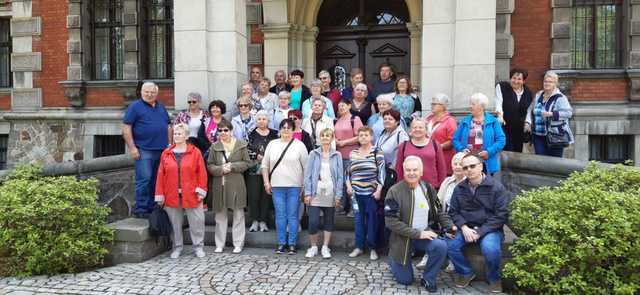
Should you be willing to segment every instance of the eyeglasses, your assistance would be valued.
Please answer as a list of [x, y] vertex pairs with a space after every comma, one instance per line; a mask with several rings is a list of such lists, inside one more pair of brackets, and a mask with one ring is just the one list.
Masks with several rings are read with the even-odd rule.
[[189, 105], [190, 104], [196, 104], [199, 102], [195, 101], [187, 101]]
[[230, 129], [228, 129], [224, 128], [226, 129], [218, 129], [218, 132], [222, 132], [227, 133], [225, 132], [230, 132]]
[[474, 169], [479, 165], [481, 164], [479, 163], [474, 163], [476, 164], [471, 164], [466, 166], [462, 166], [462, 170], [465, 171], [469, 170], [470, 169]]
[[238, 107], [250, 107], [250, 105], [248, 104], [239, 104]]

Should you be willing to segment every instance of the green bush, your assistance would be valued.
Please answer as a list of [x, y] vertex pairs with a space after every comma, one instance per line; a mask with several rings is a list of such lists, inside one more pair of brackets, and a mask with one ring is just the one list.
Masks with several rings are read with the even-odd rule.
[[97, 204], [97, 183], [96, 179], [80, 180], [70, 176], [60, 177], [47, 177], [40, 175], [41, 168], [37, 166], [22, 166], [13, 171], [4, 181], [0, 188], [0, 276], [18, 275], [23, 276], [81, 271], [101, 264], [107, 251], [105, 245], [112, 241], [113, 233], [106, 225], [106, 219], [110, 209]]
[[513, 259], [504, 268], [505, 276], [514, 279], [517, 285], [524, 290], [538, 293], [561, 294], [640, 294], [640, 170], [619, 165], [612, 168], [604, 168], [592, 164], [582, 172], [576, 172], [555, 188], [541, 188], [524, 193], [512, 202], [512, 218], [513, 226], [520, 235], [511, 248]]

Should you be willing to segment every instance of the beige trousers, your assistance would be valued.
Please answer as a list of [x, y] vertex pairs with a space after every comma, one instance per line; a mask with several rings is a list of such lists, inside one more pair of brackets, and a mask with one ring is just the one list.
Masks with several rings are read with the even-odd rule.
[[[244, 209], [234, 209], [233, 212], [232, 236], [233, 242], [233, 247], [243, 247], [245, 238], [245, 216]], [[216, 224], [215, 231], [215, 240], [216, 248], [224, 248], [226, 242], [228, 222], [228, 210], [226, 209], [215, 213], [215, 220]]]
[[167, 213], [172, 225], [173, 231], [173, 250], [182, 250], [183, 246], [183, 229], [182, 229], [184, 217], [186, 213], [189, 226], [189, 230], [193, 247], [196, 248], [201, 248], [204, 246], [205, 228], [205, 218], [201, 202], [197, 208], [187, 208], [185, 209], [180, 206], [179, 208], [174, 208], [166, 207], [164, 208]]

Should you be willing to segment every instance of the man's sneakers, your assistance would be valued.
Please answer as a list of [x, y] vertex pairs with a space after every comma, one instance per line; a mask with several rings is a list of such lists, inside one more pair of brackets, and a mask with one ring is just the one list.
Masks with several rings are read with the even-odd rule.
[[476, 276], [475, 274], [471, 274], [466, 276], [462, 275], [458, 275], [456, 279], [455, 278], [455, 283], [454, 283], [457, 288], [464, 288], [468, 286], [474, 280]]
[[306, 253], [305, 257], [310, 258], [311, 258], [315, 257], [318, 253], [318, 248], [317, 246], [313, 246], [309, 248], [308, 249]]
[[423, 279], [421, 279], [420, 282], [423, 287], [425, 287], [425, 288], [428, 292], [433, 293], [437, 292], [437, 287], [435, 283], [430, 283], [427, 281]]
[[255, 232], [259, 230], [259, 225], [258, 221], [254, 220], [249, 228], [249, 232]]

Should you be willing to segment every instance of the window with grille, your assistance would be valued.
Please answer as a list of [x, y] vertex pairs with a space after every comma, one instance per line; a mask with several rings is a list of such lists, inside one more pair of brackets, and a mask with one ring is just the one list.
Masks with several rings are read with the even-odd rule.
[[146, 51], [144, 59], [146, 76], [147, 79], [167, 79], [173, 77], [173, 1], [169, 0], [150, 0], [144, 1], [145, 19], [145, 47]]
[[6, 169], [7, 160], [8, 142], [8, 135], [6, 134], [1, 134], [0, 137], [0, 170], [2, 170]]
[[573, 67], [577, 69], [597, 69], [616, 68], [621, 66], [621, 54], [622, 50], [621, 41], [621, 29], [622, 7], [623, 0], [574, 0], [573, 16], [573, 20], [571, 28], [571, 43]]
[[125, 154], [125, 144], [124, 140], [121, 135], [95, 135], [94, 138], [94, 148], [93, 157], [96, 158], [116, 155]]
[[12, 86], [11, 59], [12, 43], [10, 35], [10, 19], [0, 19], [0, 88], [8, 88]]
[[604, 135], [589, 135], [590, 160], [600, 161], [606, 163], [624, 163], [629, 160], [633, 159], [632, 151], [633, 149], [632, 142], [633, 140], [631, 136], [623, 135], [616, 135], [612, 136]]
[[92, 69], [93, 79], [98, 80], [119, 80], [123, 79], [124, 58], [124, 27], [122, 22], [123, 18], [123, 0], [94, 0], [90, 6], [92, 41]]

